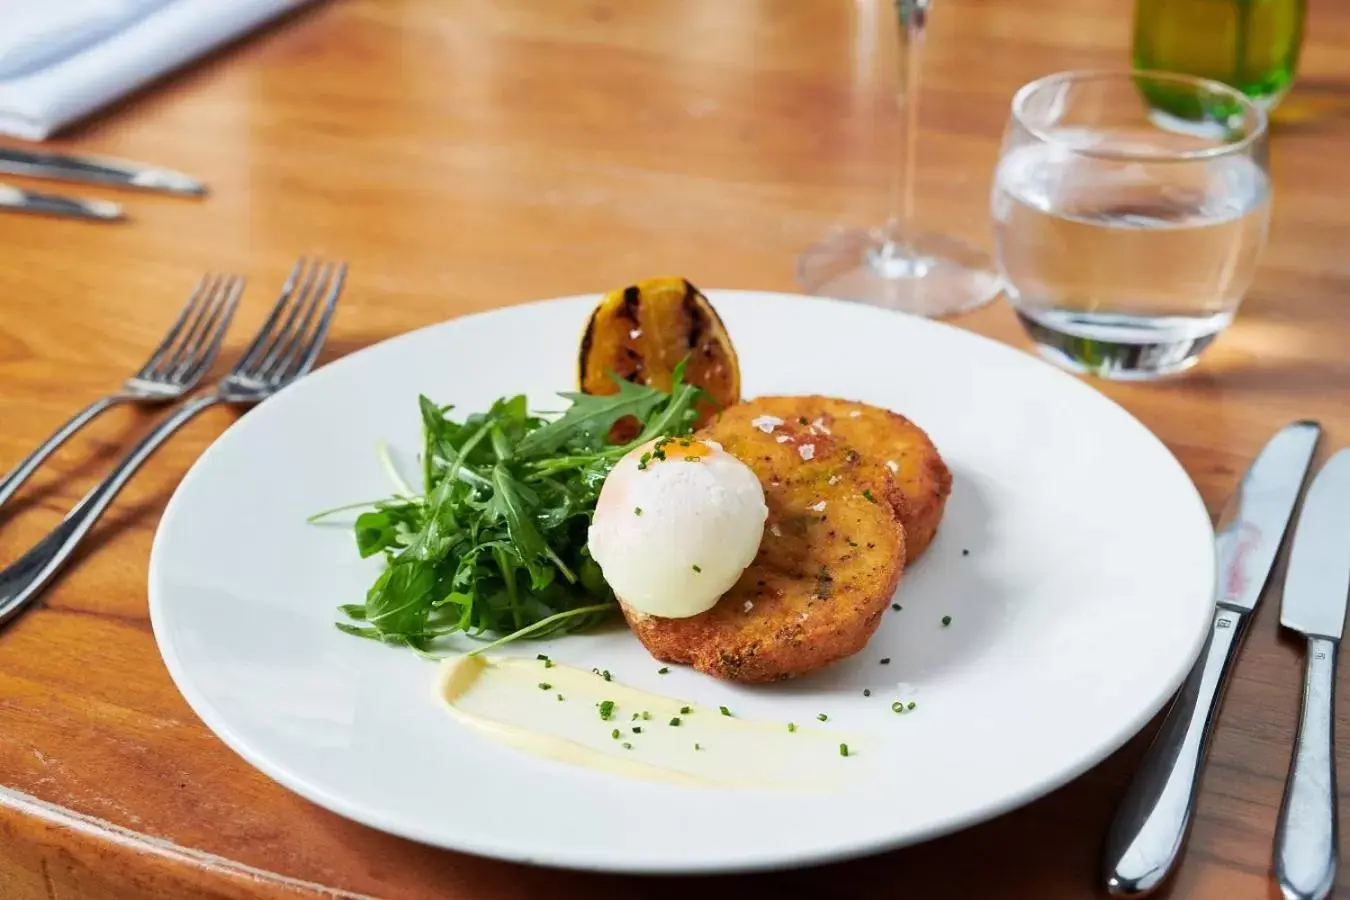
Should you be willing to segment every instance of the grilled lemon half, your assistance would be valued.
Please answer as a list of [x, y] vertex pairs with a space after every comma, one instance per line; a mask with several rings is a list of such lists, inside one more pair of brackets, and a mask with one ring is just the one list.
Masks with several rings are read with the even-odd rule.
[[736, 352], [723, 323], [707, 298], [684, 277], [651, 278], [607, 293], [589, 317], [581, 342], [578, 363], [579, 390], [592, 395], [614, 394], [619, 389], [610, 375], [665, 391], [671, 390], [674, 369], [686, 359], [685, 381], [703, 389], [709, 396], [699, 404], [697, 426], [705, 424], [719, 410], [740, 402], [740, 372]]

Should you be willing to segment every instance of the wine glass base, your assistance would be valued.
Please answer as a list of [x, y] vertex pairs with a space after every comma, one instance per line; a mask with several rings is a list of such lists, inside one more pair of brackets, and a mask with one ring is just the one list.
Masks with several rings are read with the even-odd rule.
[[949, 316], [973, 310], [991, 301], [1000, 292], [1001, 280], [988, 268], [983, 254], [958, 239], [936, 234], [908, 235], [902, 247], [888, 240], [882, 229], [846, 230], [808, 248], [798, 259], [797, 276], [804, 289], [810, 294], [863, 303], [932, 318]]

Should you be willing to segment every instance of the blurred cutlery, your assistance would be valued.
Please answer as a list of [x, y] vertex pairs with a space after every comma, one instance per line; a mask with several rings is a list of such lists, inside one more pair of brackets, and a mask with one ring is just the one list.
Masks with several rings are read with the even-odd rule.
[[111, 201], [67, 196], [29, 191], [0, 183], [0, 209], [24, 213], [103, 222], [117, 222], [125, 218], [121, 205]]
[[206, 192], [205, 185], [188, 175], [171, 170], [108, 157], [64, 154], [0, 146], [0, 173], [67, 181], [93, 183], [188, 196], [203, 196]]

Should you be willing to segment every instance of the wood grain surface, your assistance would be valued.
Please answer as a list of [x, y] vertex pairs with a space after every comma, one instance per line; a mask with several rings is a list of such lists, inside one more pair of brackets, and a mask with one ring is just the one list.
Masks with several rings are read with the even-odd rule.
[[[613, 287], [646, 275], [680, 273], [702, 286], [792, 289], [794, 255], [832, 226], [880, 220], [897, 143], [887, 2], [864, 0], [333, 0], [286, 19], [73, 131], [55, 145], [155, 162], [204, 177], [213, 193], [202, 202], [61, 187], [125, 200], [132, 221], [112, 227], [0, 214], [0, 469], [8, 468], [77, 408], [117, 385], [144, 357], [202, 271], [232, 271], [252, 279], [225, 360], [240, 348], [297, 254], [320, 253], [351, 262], [350, 284], [327, 354], [328, 359], [413, 328], [488, 307]], [[686, 880], [623, 878], [520, 867], [426, 848], [359, 827], [298, 798], [246, 765], [199, 723], [170, 682], [148, 628], [145, 585], [152, 532], [174, 485], [234, 413], [214, 409], [186, 428], [124, 492], [77, 563], [35, 609], [0, 634], [0, 896], [8, 900], [148, 897], [675, 898], [684, 896], [1063, 900], [1097, 896], [1096, 869], [1105, 822], [1152, 729], [1072, 785], [1005, 817], [931, 843], [852, 863], [778, 874]], [[1350, 169], [1350, 7], [1313, 0], [1299, 85], [1276, 117], [1271, 154], [1276, 195], [1271, 243], [1239, 319], [1190, 376], [1154, 386], [1098, 385], [1152, 428], [1181, 459], [1216, 512], [1265, 438], [1291, 418], [1318, 417], [1328, 428], [1323, 452], [1350, 442]], [[1131, 4], [1115, 0], [938, 0], [932, 12], [921, 112], [919, 211], [925, 222], [989, 248], [988, 189], [1009, 98], [1021, 83], [1055, 69], [1125, 64]], [[1269, 876], [1272, 835], [1291, 745], [1300, 682], [1301, 646], [1277, 635], [1278, 605], [1269, 598], [1258, 615], [1217, 731], [1186, 861], [1164, 897], [1274, 898]], [[0, 560], [9, 560], [50, 528], [152, 417], [126, 408], [109, 415], [63, 450], [22, 495], [0, 534]], [[1001, 301], [956, 323], [1025, 347], [1011, 313]], [[1342, 689], [1338, 727], [1347, 735], [1349, 691]], [[1338, 756], [1350, 772], [1350, 741]]]

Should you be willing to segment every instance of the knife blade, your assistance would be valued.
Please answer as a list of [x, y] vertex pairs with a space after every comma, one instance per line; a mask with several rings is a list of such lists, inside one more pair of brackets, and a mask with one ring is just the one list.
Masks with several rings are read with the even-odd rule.
[[1350, 450], [1341, 450], [1320, 469], [1310, 488], [1294, 534], [1281, 609], [1281, 625], [1307, 637], [1307, 651], [1299, 725], [1274, 840], [1276, 877], [1287, 900], [1321, 900], [1329, 895], [1334, 885], [1338, 859], [1339, 837], [1334, 758], [1334, 687], [1338, 647], [1344, 628], [1350, 584]]
[[121, 221], [125, 218], [122, 207], [113, 201], [71, 197], [28, 191], [0, 183], [0, 209], [26, 213], [105, 222]]
[[94, 183], [190, 196], [203, 196], [206, 192], [205, 185], [188, 175], [167, 169], [106, 157], [68, 155], [9, 147], [2, 147], [0, 151], [0, 173], [67, 181]]
[[1216, 561], [1215, 610], [1209, 637], [1196, 663], [1174, 699], [1157, 734], [1121, 800], [1108, 829], [1103, 854], [1104, 884], [1112, 896], [1142, 896], [1155, 890], [1174, 869], [1190, 826], [1203, 764], [1227, 679], [1245, 634], [1247, 624], [1264, 591], [1322, 432], [1318, 423], [1305, 421], [1290, 423], [1274, 435], [1251, 464], [1216, 524]]

